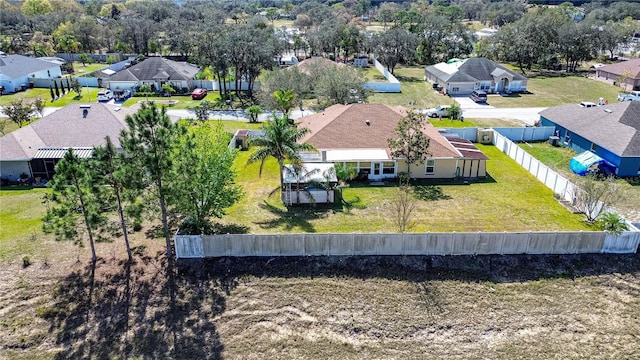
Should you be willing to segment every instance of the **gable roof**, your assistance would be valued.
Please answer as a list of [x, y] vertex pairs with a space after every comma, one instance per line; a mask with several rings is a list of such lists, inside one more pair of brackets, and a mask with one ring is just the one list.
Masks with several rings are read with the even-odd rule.
[[[338, 104], [330, 107], [323, 112], [301, 118], [299, 126], [310, 128], [310, 133], [299, 141], [308, 142], [320, 150], [335, 149], [384, 149], [389, 151], [387, 139], [395, 137], [394, 132], [398, 122], [408, 113], [404, 107], [393, 107], [382, 104], [358, 104], [342, 105]], [[433, 157], [462, 157], [460, 153], [427, 121], [423, 128], [423, 132], [431, 139], [428, 151]]]
[[636, 79], [640, 79], [640, 59], [634, 59], [630, 60], [612, 64], [602, 66], [598, 68], [598, 71], [605, 72], [617, 75], [621, 75], [625, 70], [629, 70], [631, 73], [631, 78]]
[[598, 107], [583, 108], [573, 104], [565, 105], [549, 108], [540, 112], [541, 116], [594, 143], [610, 151], [619, 156], [632, 157], [640, 156], [640, 102], [633, 101], [606, 105]]
[[431, 73], [440, 79], [447, 82], [459, 82], [457, 83], [471, 82], [490, 81], [494, 79], [494, 75], [497, 76], [508, 74], [513, 80], [520, 81], [528, 80], [527, 78], [496, 63], [486, 58], [469, 58], [464, 60], [447, 63], [440, 63], [427, 67], [426, 71]]
[[60, 67], [58, 65], [45, 61], [21, 55], [8, 55], [0, 57], [0, 75], [4, 75], [11, 79], [21, 77], [36, 72], [53, 68]]
[[[0, 160], [24, 160], [31, 159], [40, 148], [48, 148], [91, 147], [103, 145], [105, 136], [110, 136], [115, 146], [120, 147], [119, 140], [120, 131], [126, 128], [125, 116], [135, 113], [130, 109], [99, 103], [92, 103], [88, 109], [89, 104], [71, 104], [48, 115], [33, 123], [8, 134], [0, 138]], [[86, 107], [86, 118], [83, 113]]]
[[185, 62], [179, 62], [159, 57], [150, 57], [135, 65], [117, 72], [109, 77], [109, 81], [140, 81], [171, 80], [185, 81], [193, 79], [199, 71], [198, 67], [192, 64]]

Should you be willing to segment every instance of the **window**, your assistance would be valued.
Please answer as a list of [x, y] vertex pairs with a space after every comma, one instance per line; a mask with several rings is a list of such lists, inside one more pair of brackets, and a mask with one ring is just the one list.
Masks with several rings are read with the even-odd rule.
[[435, 160], [433, 159], [427, 159], [426, 162], [426, 169], [425, 174], [434, 174], [435, 172]]
[[453, 87], [451, 91], [454, 92], [458, 92], [459, 91], [459, 87]]
[[597, 145], [594, 143], [591, 144], [591, 149], [590, 149], [592, 152], [596, 152], [597, 150]]
[[383, 162], [383, 174], [394, 174], [395, 172], [395, 162]]

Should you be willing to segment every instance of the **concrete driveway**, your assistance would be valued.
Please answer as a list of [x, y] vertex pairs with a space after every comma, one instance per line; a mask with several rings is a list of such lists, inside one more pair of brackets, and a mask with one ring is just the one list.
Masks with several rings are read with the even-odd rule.
[[[467, 96], [454, 96], [456, 97], [452, 97], [460, 106], [462, 110], [471, 109], [490, 109], [495, 107], [491, 106], [487, 103], [477, 103], [472, 100]], [[488, 102], [490, 103], [490, 97]]]

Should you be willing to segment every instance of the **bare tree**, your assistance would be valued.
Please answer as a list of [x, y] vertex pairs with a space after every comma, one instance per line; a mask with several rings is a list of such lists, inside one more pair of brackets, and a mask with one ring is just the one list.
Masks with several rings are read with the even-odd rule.
[[396, 192], [391, 199], [391, 204], [394, 224], [396, 224], [400, 233], [403, 233], [410, 229], [413, 225], [411, 221], [412, 214], [416, 207], [416, 200], [409, 186], [403, 185], [398, 187]]
[[588, 223], [594, 223], [600, 214], [608, 208], [618, 202], [624, 196], [623, 192], [615, 181], [614, 176], [609, 176], [603, 179], [594, 174], [589, 174], [581, 179], [576, 192], [577, 200], [577, 207], [584, 212]]

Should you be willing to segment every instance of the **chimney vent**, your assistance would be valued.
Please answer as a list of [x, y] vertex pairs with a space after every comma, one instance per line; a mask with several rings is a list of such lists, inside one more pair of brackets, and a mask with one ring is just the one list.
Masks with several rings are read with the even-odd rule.
[[365, 120], [366, 125], [368, 126], [372, 125], [371, 124], [370, 120], [366, 119], [368, 120]]

